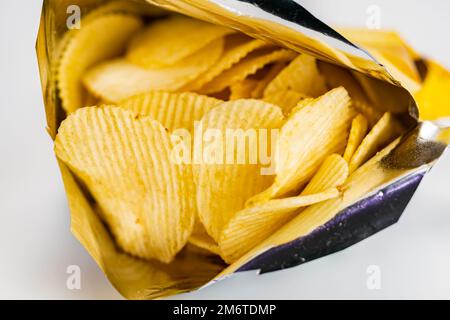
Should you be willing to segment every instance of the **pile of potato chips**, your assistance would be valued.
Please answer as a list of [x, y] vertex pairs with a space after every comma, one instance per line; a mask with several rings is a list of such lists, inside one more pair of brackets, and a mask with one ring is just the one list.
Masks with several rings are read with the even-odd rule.
[[[55, 143], [56, 154], [82, 182], [97, 204], [98, 212], [121, 249], [136, 257], [170, 263], [188, 242], [222, 257], [225, 262], [232, 263], [312, 204], [342, 196], [342, 186], [353, 172], [405, 130], [394, 114], [381, 112], [372, 107], [375, 102], [352, 73], [342, 68], [242, 34], [237, 31], [179, 15], [150, 10], [144, 18], [119, 1], [93, 11], [82, 19], [81, 29], [66, 32], [57, 68], [58, 93], [67, 117], [60, 126]], [[180, 138], [179, 131], [195, 136], [198, 127], [224, 133], [229, 129], [248, 131], [278, 130], [279, 135], [272, 151], [276, 152], [276, 172], [262, 175], [263, 163], [248, 161], [251, 155], [244, 153], [244, 162], [209, 163], [205, 161], [173, 161], [172, 152]], [[261, 141], [246, 139], [248, 149]], [[236, 143], [231, 156], [238, 152]]]

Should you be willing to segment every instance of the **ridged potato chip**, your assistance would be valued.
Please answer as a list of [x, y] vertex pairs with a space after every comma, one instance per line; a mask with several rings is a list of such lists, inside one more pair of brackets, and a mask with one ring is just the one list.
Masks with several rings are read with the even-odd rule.
[[264, 92], [264, 96], [268, 96], [280, 91], [287, 90], [291, 90], [313, 97], [318, 97], [327, 91], [325, 82], [322, 76], [319, 72], [315, 58], [304, 54], [301, 54], [295, 59], [270, 82]]
[[71, 30], [67, 33], [66, 44], [63, 50], [57, 68], [57, 84], [63, 108], [66, 112], [70, 113], [83, 106], [84, 92], [81, 80], [87, 69], [100, 62], [117, 56], [122, 52], [125, 45], [133, 33], [140, 29], [143, 25], [141, 19], [133, 15], [117, 14], [109, 14], [82, 22], [84, 26], [78, 30]]
[[191, 197], [194, 190], [193, 182], [185, 167], [171, 161], [171, 144], [169, 135], [160, 123], [150, 118], [136, 119], [131, 112], [115, 107], [89, 107], [80, 109], [68, 117], [61, 125], [55, 141], [55, 153], [86, 185], [103, 211], [103, 215], [119, 246], [128, 253], [146, 259], [157, 259], [166, 263], [170, 262], [186, 243], [193, 227], [195, 215], [195, 204]]
[[214, 41], [201, 50], [186, 58], [176, 64], [166, 68], [154, 69], [145, 69], [131, 63], [124, 59], [119, 59], [103, 63], [90, 70], [83, 79], [83, 82], [90, 92], [107, 102], [114, 103], [132, 96], [154, 90], [160, 90], [175, 91], [187, 83], [212, 66], [218, 59], [222, 53], [223, 49], [223, 39], [219, 39]]
[[131, 111], [136, 115], [149, 116], [158, 121], [165, 127], [171, 131], [180, 128], [184, 128], [189, 130], [193, 129], [194, 121], [200, 121], [204, 114], [223, 101], [210, 97], [188, 92], [178, 93], [162, 91], [150, 91], [150, 92], [128, 98], [119, 102], [119, 106]]
[[366, 135], [368, 128], [368, 122], [363, 115], [359, 114], [353, 119], [352, 123], [349, 137], [345, 151], [343, 156], [345, 160], [349, 162], [356, 150], [363, 140]]
[[352, 119], [357, 115], [351, 106], [351, 102], [347, 92], [344, 88], [340, 87], [330, 91], [322, 96], [298, 108], [290, 116], [281, 129], [278, 147], [275, 182], [267, 189], [249, 200], [247, 206], [262, 202], [294, 192], [309, 180], [322, 162], [330, 154], [343, 152], [346, 144]]
[[340, 194], [337, 188], [344, 183], [348, 176], [348, 164], [340, 155], [334, 154], [325, 159], [321, 166], [309, 183], [299, 196], [272, 200], [241, 210], [234, 215], [223, 230], [219, 241], [220, 251], [223, 259], [230, 264], [269, 236], [276, 230], [299, 213], [301, 208], [316, 203], [337, 197]]
[[193, 81], [181, 89], [184, 91], [196, 91], [202, 88], [206, 84], [244, 58], [253, 51], [266, 47], [270, 47], [270, 44], [258, 39], [253, 39], [247, 36], [240, 34], [234, 34], [226, 37], [225, 36], [224, 53], [220, 59], [209, 69]]
[[264, 48], [259, 50], [254, 51], [241, 60], [230, 68], [226, 70], [202, 87], [198, 92], [206, 94], [218, 92], [235, 83], [244, 79], [250, 75], [254, 74], [265, 66], [276, 62], [293, 60], [292, 59], [298, 54], [288, 49], [281, 49], [275, 50], [270, 48], [268, 49]]
[[307, 98], [304, 94], [299, 93], [292, 90], [284, 90], [277, 92], [267, 96], [262, 100], [276, 105], [282, 108], [283, 113], [287, 114], [297, 105], [300, 100]]
[[144, 30], [132, 39], [129, 45], [126, 57], [129, 61], [144, 68], [152, 69], [165, 68], [169, 67], [180, 62], [184, 59], [207, 47], [211, 43], [222, 38], [226, 35], [235, 32], [234, 30], [188, 17], [179, 15], [172, 15], [172, 16], [152, 23]]
[[354, 153], [349, 163], [349, 168], [350, 172], [355, 171], [358, 167], [369, 159], [379, 150], [391, 142], [401, 134], [403, 130], [402, 126], [394, 117], [391, 113], [385, 113], [383, 116], [364, 138], [359, 146]]
[[[251, 159], [254, 155], [255, 148], [261, 145], [261, 141], [256, 140], [261, 129], [267, 130], [267, 137], [271, 135], [269, 131], [280, 127], [284, 119], [280, 108], [257, 100], [236, 100], [221, 104], [210, 111], [204, 116], [201, 122], [201, 127], [204, 133], [210, 132], [220, 134], [216, 141], [223, 136], [223, 143], [213, 150], [223, 155], [216, 161], [204, 161], [206, 152], [202, 151], [203, 159], [202, 164], [193, 166], [195, 183], [197, 188], [197, 204], [199, 216], [209, 235], [217, 241], [220, 235], [221, 230], [228, 220], [234, 213], [243, 208], [246, 200], [269, 186], [273, 180], [273, 175], [262, 175], [263, 163], [258, 159], [252, 163]], [[244, 158], [239, 161], [239, 154]], [[205, 145], [205, 149], [209, 146]]]

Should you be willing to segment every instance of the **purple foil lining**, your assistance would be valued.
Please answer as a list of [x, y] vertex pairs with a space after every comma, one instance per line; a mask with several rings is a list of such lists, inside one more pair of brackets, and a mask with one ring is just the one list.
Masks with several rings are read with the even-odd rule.
[[405, 177], [369, 196], [346, 208], [325, 224], [317, 228], [307, 235], [277, 247], [272, 248], [256, 257], [239, 268], [236, 272], [259, 269], [260, 273], [264, 273], [283, 269], [295, 266], [344, 249], [397, 222], [416, 190], [425, 173], [422, 171]]

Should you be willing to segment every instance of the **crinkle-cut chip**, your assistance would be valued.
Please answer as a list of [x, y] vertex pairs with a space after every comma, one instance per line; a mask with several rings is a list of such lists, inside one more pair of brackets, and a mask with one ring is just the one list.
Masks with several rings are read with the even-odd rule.
[[323, 162], [320, 167], [306, 186], [301, 193], [301, 195], [306, 195], [318, 193], [330, 188], [335, 187], [339, 187], [345, 182], [349, 175], [348, 163], [343, 157], [338, 154], [332, 154], [326, 158]]
[[274, 50], [271, 48], [266, 48], [254, 51], [228, 69], [223, 72], [202, 87], [198, 92], [206, 94], [218, 92], [235, 83], [242, 80], [255, 73], [266, 65], [276, 62], [292, 60], [297, 54], [291, 50], [285, 49]]
[[[194, 163], [201, 163], [193, 166], [195, 184], [197, 188], [197, 206], [200, 219], [208, 233], [216, 242], [219, 238], [221, 230], [231, 216], [244, 207], [245, 200], [267, 188], [273, 181], [273, 175], [263, 170], [271, 166], [270, 157], [267, 161], [257, 154], [271, 155], [271, 141], [266, 141], [271, 137], [273, 129], [278, 129], [284, 120], [283, 115], [279, 107], [256, 100], [243, 100], [226, 102], [214, 108], [205, 115], [200, 123], [203, 134], [203, 151], [194, 146]], [[266, 137], [260, 139], [261, 129], [265, 129]], [[264, 142], [268, 148], [260, 147]], [[211, 136], [207, 139], [208, 132]]]
[[223, 259], [229, 263], [233, 262], [270, 235], [281, 226], [291, 219], [301, 211], [301, 208], [318, 202], [336, 197], [340, 194], [336, 188], [343, 184], [348, 176], [348, 166], [346, 161], [338, 154], [334, 154], [327, 157], [306, 187], [299, 196], [272, 200], [241, 210], [234, 215], [222, 232], [219, 243]]
[[67, 34], [67, 43], [64, 48], [57, 66], [57, 84], [63, 108], [68, 113], [75, 111], [77, 108], [82, 107], [84, 91], [81, 80], [87, 69], [100, 62], [118, 56], [123, 50], [126, 43], [129, 39], [131, 35], [141, 28], [143, 24], [140, 18], [131, 15], [119, 14], [109, 14], [87, 21], [83, 22], [83, 27], [78, 30], [70, 30]]
[[186, 58], [177, 64], [163, 69], [145, 69], [131, 63], [124, 59], [118, 59], [100, 64], [89, 71], [83, 78], [83, 82], [90, 92], [106, 101], [115, 103], [126, 98], [153, 90], [158, 90], [175, 91], [196, 77], [214, 64], [220, 56], [223, 50], [223, 40], [219, 39], [206, 46], [206, 47], [193, 55]]
[[204, 114], [223, 101], [210, 97], [188, 92], [178, 93], [163, 91], [152, 91], [131, 97], [120, 102], [119, 106], [132, 111], [136, 115], [145, 116], [149, 116], [158, 121], [165, 127], [171, 131], [181, 128], [192, 130], [194, 126], [194, 121], [200, 121]]
[[319, 71], [316, 63], [316, 59], [310, 56], [303, 54], [301, 54], [295, 59], [270, 82], [264, 92], [264, 96], [268, 96], [279, 91], [286, 90], [291, 90], [302, 93], [308, 96], [315, 97], [319, 96], [327, 91], [325, 81]]
[[363, 115], [359, 114], [353, 119], [352, 123], [349, 137], [345, 151], [343, 157], [348, 163], [356, 150], [363, 140], [366, 135], [368, 128], [368, 122]]
[[119, 246], [128, 253], [146, 259], [155, 259], [167, 263], [183, 248], [192, 230], [196, 213], [192, 193], [194, 189], [192, 178], [186, 167], [170, 161], [171, 145], [169, 135], [160, 123], [150, 118], [136, 119], [132, 113], [120, 108], [107, 106], [102, 108], [88, 107], [80, 109], [70, 115], [61, 125], [55, 141], [55, 151], [57, 156], [84, 182], [103, 211], [103, 215]]
[[209, 23], [188, 17], [179, 15], [175, 15], [152, 23], [144, 30], [133, 38], [129, 44], [126, 57], [131, 62], [144, 68], [152, 69], [165, 68], [178, 63], [189, 56], [203, 49], [216, 40], [221, 39], [226, 35], [235, 32], [231, 29]]
[[254, 79], [248, 78], [243, 80], [242, 80], [230, 86], [231, 95], [230, 93], [230, 95], [229, 100], [234, 100], [250, 98], [252, 97], [252, 93], [253, 91], [256, 87], [258, 83], [258, 81]]
[[352, 119], [357, 115], [351, 105], [350, 98], [344, 88], [340, 87], [330, 91], [322, 96], [301, 107], [297, 111], [292, 113], [281, 129], [278, 145], [275, 182], [267, 189], [247, 201], [247, 206], [251, 206], [256, 203], [264, 202], [270, 199], [280, 197], [297, 190], [309, 180], [320, 165], [329, 154], [343, 152], [346, 144]]
[[398, 120], [390, 113], [385, 113], [382, 117], [369, 132], [364, 138], [359, 146], [354, 153], [349, 163], [349, 168], [350, 172], [354, 171], [375, 154], [389, 143], [391, 142], [401, 134], [403, 130], [402, 126]]
[[450, 109], [448, 95], [450, 91], [450, 72], [445, 69], [445, 68], [434, 62], [429, 61], [427, 62], [428, 70], [422, 88], [417, 92], [415, 94], [416, 101], [418, 105], [420, 119], [425, 120], [435, 120], [441, 118], [450, 117]]
[[193, 245], [213, 253], [217, 255], [220, 255], [220, 250], [216, 241], [210, 237], [204, 227], [201, 223], [200, 221], [196, 221], [193, 232], [192, 233], [188, 241]]
[[296, 92], [292, 90], [283, 90], [278, 92], [277, 92], [263, 98], [263, 100], [269, 103], [275, 104], [283, 109], [283, 113], [287, 114], [297, 105], [299, 101], [308, 97], [303, 94]]
[[237, 213], [229, 222], [223, 231], [219, 243], [219, 248], [222, 253], [222, 257], [226, 262], [232, 263], [267, 237], [288, 221], [292, 219], [298, 209], [339, 196], [339, 192], [336, 188], [332, 188], [321, 193], [280, 199], [274, 199], [258, 205], [244, 209]]
[[352, 106], [360, 113], [365, 117], [368, 122], [369, 126], [372, 127], [378, 122], [383, 115], [383, 112], [379, 111], [375, 109], [369, 104], [356, 100], [352, 100]]
[[209, 82], [226, 70], [230, 68], [255, 50], [271, 46], [269, 44], [261, 40], [253, 39], [241, 34], [234, 34], [228, 36], [225, 38], [224, 53], [220, 59], [212, 67], [202, 74], [196, 79], [181, 89], [185, 91], [196, 91], [202, 88], [205, 84]]
[[264, 92], [264, 91], [269, 83], [287, 66], [287, 62], [280, 62], [267, 66], [269, 69], [267, 73], [260, 79], [258, 84], [254, 90], [252, 94], [252, 98], [257, 99], [263, 98]]

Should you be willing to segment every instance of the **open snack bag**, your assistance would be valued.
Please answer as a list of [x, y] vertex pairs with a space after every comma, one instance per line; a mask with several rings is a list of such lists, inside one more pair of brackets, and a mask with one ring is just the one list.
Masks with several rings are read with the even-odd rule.
[[47, 117], [47, 129], [53, 141], [70, 206], [72, 231], [122, 295], [131, 299], [152, 299], [196, 289], [236, 272], [247, 270], [272, 271], [294, 266], [350, 246], [397, 221], [423, 176], [446, 149], [450, 135], [444, 119], [449, 116], [450, 73], [436, 63], [423, 59], [394, 32], [331, 28], [293, 1], [178, 0], [130, 1], [71, 0], [67, 1], [45, 0], [37, 45], [37, 50]]

